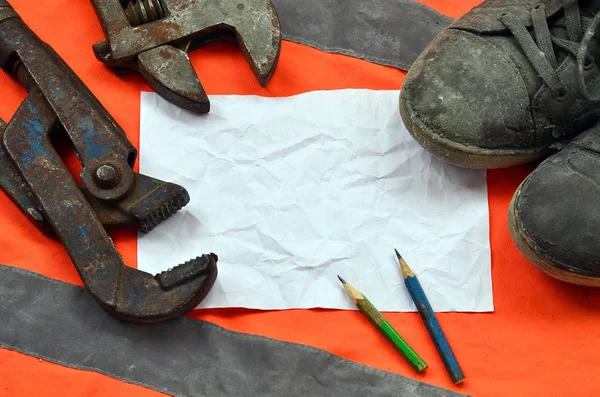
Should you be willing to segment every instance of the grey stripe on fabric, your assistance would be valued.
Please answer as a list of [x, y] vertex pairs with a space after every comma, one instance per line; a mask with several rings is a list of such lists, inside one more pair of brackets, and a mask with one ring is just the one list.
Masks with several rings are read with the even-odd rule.
[[0, 346], [69, 367], [94, 371], [135, 384], [175, 396], [226, 396], [297, 397], [316, 396], [374, 397], [383, 396], [452, 397], [463, 395], [397, 375], [361, 365], [309, 346], [278, 341], [264, 337], [232, 332], [211, 323], [182, 318], [166, 323], [143, 325], [120, 322], [103, 311], [83, 288], [48, 278], [34, 273], [0, 264]]
[[408, 70], [418, 56], [441, 30], [454, 20], [414, 0], [273, 0], [280, 18], [283, 38], [287, 40], [307, 45], [327, 52], [344, 54], [380, 64]]

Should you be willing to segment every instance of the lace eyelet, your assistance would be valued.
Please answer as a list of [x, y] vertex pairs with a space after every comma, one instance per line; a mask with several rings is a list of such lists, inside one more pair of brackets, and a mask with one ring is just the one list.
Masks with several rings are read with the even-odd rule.
[[503, 12], [498, 15], [502, 18], [507, 17], [510, 15], [508, 12], [507, 12]]
[[536, 4], [533, 8], [533, 9], [537, 10], [541, 8], [543, 5], [542, 3], [540, 3]]
[[584, 62], [583, 67], [583, 69], [587, 71], [591, 70], [594, 66], [595, 65], [595, 61], [593, 57], [589, 55], [587, 55]]
[[567, 97], [567, 92], [565, 88], [561, 88], [555, 96], [556, 100], [561, 102], [564, 101]]

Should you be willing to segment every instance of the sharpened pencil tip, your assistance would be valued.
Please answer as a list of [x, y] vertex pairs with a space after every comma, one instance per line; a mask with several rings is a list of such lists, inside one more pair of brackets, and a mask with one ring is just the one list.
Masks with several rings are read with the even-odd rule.
[[414, 277], [415, 275], [406, 262], [396, 249], [395, 251], [400, 265], [400, 266], [402, 273], [402, 274], [405, 279], [410, 276]]
[[344, 284], [346, 284], [346, 281], [338, 275], [337, 274], [338, 279]]
[[402, 257], [399, 252], [395, 249], [395, 252], [398, 259], [402, 259]]

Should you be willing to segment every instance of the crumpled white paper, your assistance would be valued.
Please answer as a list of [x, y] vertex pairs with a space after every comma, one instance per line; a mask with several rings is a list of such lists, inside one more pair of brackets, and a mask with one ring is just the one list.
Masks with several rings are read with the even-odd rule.
[[153, 274], [205, 253], [214, 252], [219, 256], [217, 282], [200, 307], [239, 307], [265, 309], [316, 308], [355, 309], [336, 276], [340, 275], [361, 291], [382, 311], [412, 311], [416, 310], [404, 286], [393, 248], [397, 248], [417, 275], [435, 311], [493, 311], [486, 176], [485, 171], [461, 169], [442, 163], [427, 153], [408, 135], [398, 112], [398, 91], [341, 90], [312, 92], [291, 97], [269, 98], [253, 96], [211, 96], [211, 113], [198, 116], [173, 105], [153, 93], [142, 93], [140, 173], [183, 185], [191, 195], [191, 203], [147, 235], [139, 234], [138, 267]]

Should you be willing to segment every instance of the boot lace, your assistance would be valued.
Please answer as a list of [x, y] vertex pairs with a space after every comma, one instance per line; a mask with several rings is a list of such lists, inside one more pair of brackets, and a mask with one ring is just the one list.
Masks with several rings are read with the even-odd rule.
[[568, 91], [560, 79], [557, 71], [558, 62], [553, 46], [563, 49], [577, 60], [578, 72], [578, 87], [583, 97], [591, 101], [600, 100], [600, 80], [595, 78], [591, 84], [586, 83], [584, 70], [588, 70], [594, 67], [594, 60], [588, 53], [589, 44], [600, 21], [600, 14], [596, 14], [593, 18], [581, 16], [578, 0], [563, 0], [564, 18], [568, 39], [563, 39], [552, 35], [549, 28], [545, 5], [540, 3], [532, 8], [531, 13], [534, 39], [523, 22], [516, 15], [509, 13], [504, 13], [500, 15], [499, 19], [510, 31], [538, 74], [554, 95], [562, 98]]

